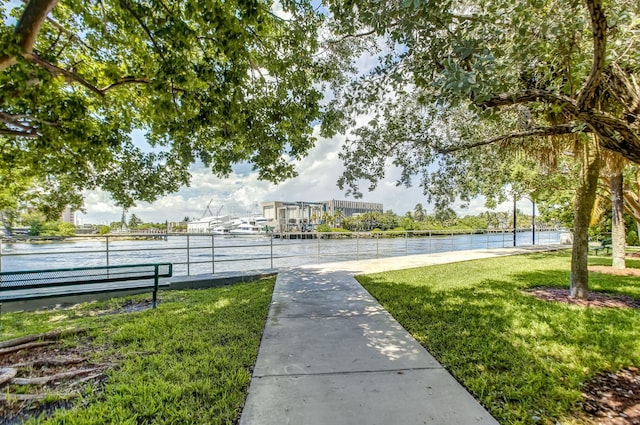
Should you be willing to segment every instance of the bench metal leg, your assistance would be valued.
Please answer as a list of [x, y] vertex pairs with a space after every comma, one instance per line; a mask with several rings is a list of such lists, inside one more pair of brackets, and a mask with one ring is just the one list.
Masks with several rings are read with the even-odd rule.
[[154, 285], [153, 296], [153, 300], [152, 307], [155, 309], [157, 305], [157, 296], [159, 281], [159, 276], [158, 278], [159, 271], [159, 267], [156, 263], [155, 268]]

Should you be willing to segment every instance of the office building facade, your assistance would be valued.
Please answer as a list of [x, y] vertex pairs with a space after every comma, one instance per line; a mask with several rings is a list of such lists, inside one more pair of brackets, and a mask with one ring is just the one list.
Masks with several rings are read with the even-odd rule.
[[317, 225], [324, 223], [327, 214], [334, 216], [340, 210], [342, 217], [349, 217], [363, 213], [376, 211], [383, 212], [383, 204], [354, 201], [340, 200], [332, 200], [328, 201], [313, 202], [299, 201], [271, 201], [262, 203], [262, 214], [269, 222], [274, 224], [276, 232], [301, 231], [313, 231]]

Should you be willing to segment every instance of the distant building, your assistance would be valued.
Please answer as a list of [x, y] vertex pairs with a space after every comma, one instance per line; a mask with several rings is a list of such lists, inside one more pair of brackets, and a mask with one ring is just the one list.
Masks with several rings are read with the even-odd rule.
[[335, 215], [339, 209], [342, 213], [343, 217], [349, 217], [367, 212], [372, 212], [376, 211], [383, 212], [383, 204], [341, 200], [332, 200], [330, 201], [311, 202], [295, 201], [271, 201], [262, 203], [262, 214], [269, 222], [274, 223], [276, 232], [293, 231], [311, 231], [319, 224], [324, 222], [325, 213]]
[[75, 214], [75, 210], [71, 209], [68, 205], [64, 210], [61, 215], [61, 220], [62, 222], [66, 222], [71, 224], [76, 225]]
[[313, 226], [321, 223], [322, 217], [324, 210], [324, 204], [319, 202], [293, 202], [271, 201], [262, 203], [262, 214], [269, 222], [274, 224], [275, 232], [292, 231], [301, 231], [312, 230]]
[[340, 200], [331, 200], [324, 203], [326, 207], [326, 211], [331, 214], [335, 214], [339, 210], [341, 211], [344, 217], [351, 217], [360, 214], [370, 212], [378, 212], [383, 213], [383, 203], [373, 203], [356, 201]]
[[169, 232], [183, 232], [188, 231], [188, 222], [186, 221], [172, 222], [167, 221], [166, 224], [166, 231]]

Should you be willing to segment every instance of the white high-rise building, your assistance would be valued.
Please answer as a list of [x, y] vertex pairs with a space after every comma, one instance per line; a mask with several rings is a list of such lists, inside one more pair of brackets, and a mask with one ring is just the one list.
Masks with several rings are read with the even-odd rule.
[[71, 207], [67, 206], [64, 210], [61, 215], [61, 220], [62, 222], [66, 222], [75, 225], [77, 225], [75, 217], [75, 210], [71, 209]]

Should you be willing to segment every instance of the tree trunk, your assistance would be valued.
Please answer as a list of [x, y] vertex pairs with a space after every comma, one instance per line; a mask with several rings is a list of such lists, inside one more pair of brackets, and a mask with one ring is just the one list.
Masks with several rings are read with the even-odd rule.
[[585, 152], [583, 156], [581, 177], [575, 200], [574, 211], [574, 238], [572, 251], [570, 297], [574, 297], [586, 299], [588, 295], [588, 266], [587, 262], [588, 252], [588, 230], [592, 212], [595, 201], [597, 185], [601, 163], [600, 156], [598, 152], [591, 158], [588, 153], [588, 146], [585, 146]]
[[625, 265], [626, 232], [623, 213], [624, 213], [623, 186], [623, 165], [619, 161], [612, 169], [610, 180], [610, 187], [612, 206], [612, 267], [616, 269], [625, 269]]

